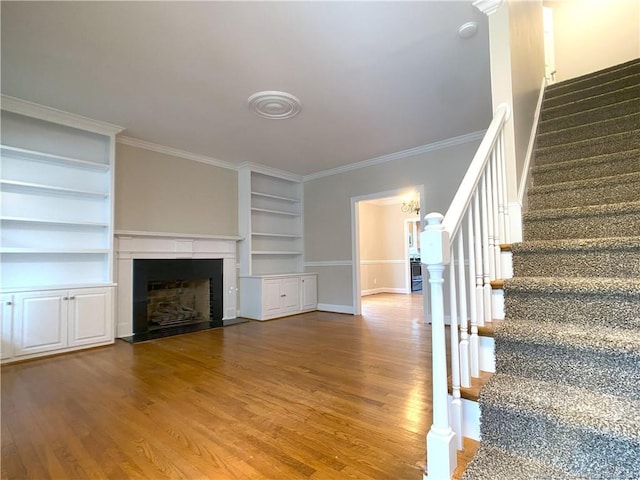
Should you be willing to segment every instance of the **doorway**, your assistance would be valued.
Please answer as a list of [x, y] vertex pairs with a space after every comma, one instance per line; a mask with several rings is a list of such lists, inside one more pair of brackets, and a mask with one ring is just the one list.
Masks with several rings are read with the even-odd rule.
[[[352, 224], [352, 252], [353, 264], [352, 269], [354, 314], [358, 315], [362, 313], [362, 295], [377, 293], [394, 293], [411, 294], [411, 265], [409, 252], [413, 250], [415, 258], [420, 258], [415, 243], [419, 234], [415, 221], [420, 219], [419, 211], [402, 211], [403, 199], [411, 192], [415, 192], [417, 206], [423, 204], [424, 194], [424, 185], [418, 185], [399, 189], [355, 197], [351, 198]], [[408, 228], [412, 228], [411, 245], [409, 243]], [[412, 220], [411, 227], [404, 220]]]

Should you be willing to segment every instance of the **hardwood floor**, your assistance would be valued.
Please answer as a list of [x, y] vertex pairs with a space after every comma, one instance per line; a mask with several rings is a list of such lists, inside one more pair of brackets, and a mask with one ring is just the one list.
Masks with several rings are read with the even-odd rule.
[[425, 460], [425, 435], [431, 423], [430, 326], [422, 323], [422, 295], [378, 295], [365, 298], [362, 316], [315, 312], [267, 322], [251, 322], [131, 345], [119, 340], [112, 346], [2, 367], [2, 462], [2, 479], [151, 479], [174, 478], [207, 479], [421, 479]]

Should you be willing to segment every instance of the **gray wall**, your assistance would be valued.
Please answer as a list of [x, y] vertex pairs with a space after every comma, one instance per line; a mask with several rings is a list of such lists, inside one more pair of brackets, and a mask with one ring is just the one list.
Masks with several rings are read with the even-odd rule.
[[305, 262], [320, 262], [320, 265], [308, 266], [306, 270], [318, 272], [318, 300], [320, 304], [353, 306], [352, 271], [352, 237], [351, 198], [424, 184], [425, 189], [424, 200], [420, 210], [422, 215], [436, 210], [445, 213], [479, 144], [479, 140], [459, 145], [432, 151], [406, 158], [306, 181], [304, 185], [305, 245]]
[[120, 230], [177, 233], [185, 233], [238, 236], [237, 171], [118, 143], [116, 149], [115, 200], [115, 229]]
[[513, 111], [516, 161], [516, 179], [521, 182], [529, 141], [542, 80], [545, 74], [544, 47], [544, 38], [542, 1], [513, 1], [509, 3], [509, 13], [512, 79]]

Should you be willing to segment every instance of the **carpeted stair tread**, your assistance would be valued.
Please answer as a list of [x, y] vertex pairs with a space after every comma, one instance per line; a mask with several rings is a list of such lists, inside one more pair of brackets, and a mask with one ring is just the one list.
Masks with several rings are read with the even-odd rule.
[[633, 414], [640, 411], [640, 401], [596, 392], [586, 389], [499, 373], [495, 373], [480, 393], [480, 404], [482, 409], [481, 436], [484, 441], [507, 448], [512, 452], [535, 459], [539, 457], [561, 469], [596, 478], [633, 478], [640, 463], [640, 416]]
[[514, 277], [505, 281], [504, 300], [506, 320], [511, 318], [539, 323], [541, 329], [548, 323], [565, 322], [583, 325], [602, 325], [624, 329], [640, 329], [640, 279], [636, 278], [625, 279], [613, 278]]
[[629, 150], [583, 158], [535, 165], [532, 169], [533, 183], [537, 186], [572, 180], [581, 180], [628, 173], [640, 172], [640, 149]]
[[592, 97], [601, 95], [606, 93], [623, 91], [628, 88], [640, 88], [640, 73], [633, 73], [619, 78], [612, 79], [601, 83], [576, 90], [571, 89], [565, 93], [561, 93], [556, 95], [550, 95], [544, 98], [543, 103], [543, 108], [555, 107], [583, 100]]
[[517, 243], [512, 245], [513, 260], [513, 270], [516, 277], [529, 277], [533, 276], [550, 277], [554, 276], [563, 277], [586, 277], [590, 276], [605, 277], [640, 278], [640, 237], [618, 237], [614, 238], [547, 240], [540, 240]]
[[553, 208], [558, 205], [566, 207], [574, 207], [585, 205], [612, 204], [622, 202], [632, 202], [640, 199], [640, 172], [631, 173], [591, 179], [571, 181], [530, 187], [528, 192], [529, 210]]
[[637, 97], [590, 109], [580, 112], [562, 116], [540, 122], [538, 128], [538, 133], [542, 134], [553, 131], [581, 125], [589, 124], [639, 112], [640, 110], [640, 97]]
[[544, 291], [548, 294], [582, 294], [606, 296], [630, 296], [640, 300], [640, 278], [629, 279], [607, 278], [574, 278], [552, 277], [515, 277], [510, 279], [505, 280], [505, 291], [510, 293], [521, 292], [531, 293]]
[[617, 116], [617, 117], [585, 124], [558, 129], [537, 135], [537, 144], [538, 148], [543, 148], [556, 145], [562, 145], [604, 136], [628, 131], [640, 129], [640, 112], [637, 111], [630, 114]]
[[541, 330], [540, 323], [511, 319], [494, 332], [497, 340], [496, 357], [496, 371], [503, 373], [590, 389], [602, 393], [615, 394], [640, 401], [640, 384], [637, 380], [637, 366], [640, 362], [640, 332], [636, 330], [614, 328], [602, 325], [584, 325], [561, 322], [547, 322]]
[[544, 164], [614, 153], [626, 150], [636, 149], [640, 148], [640, 128], [634, 130], [608, 135], [557, 145], [545, 147], [536, 147], [534, 151], [535, 162], [540, 165]]
[[629, 86], [619, 90], [601, 93], [589, 97], [577, 99], [568, 103], [552, 105], [548, 103], [543, 103], [543, 107], [541, 111], [540, 120], [545, 121], [556, 118], [585, 111], [630, 99], [638, 98], [640, 95], [640, 87], [636, 86]]
[[545, 96], [550, 98], [555, 96], [562, 95], [570, 91], [576, 91], [590, 86], [602, 84], [614, 79], [640, 73], [640, 57], [621, 64], [616, 65], [577, 77], [552, 84], [546, 87]]
[[599, 205], [590, 205], [575, 207], [535, 210], [523, 213], [523, 228], [525, 240], [565, 239], [570, 238], [595, 238], [618, 237], [628, 234], [632, 235], [640, 231], [640, 202], [633, 202]]
[[585, 477], [573, 475], [543, 462], [517, 455], [507, 450], [488, 443], [483, 443], [465, 471], [462, 480], [495, 480], [499, 479], [510, 480], [562, 480], [585, 479]]

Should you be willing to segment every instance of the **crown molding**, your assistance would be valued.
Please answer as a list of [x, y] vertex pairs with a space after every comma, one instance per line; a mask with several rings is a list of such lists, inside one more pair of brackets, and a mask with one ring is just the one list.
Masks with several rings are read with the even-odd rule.
[[220, 167], [234, 170], [238, 169], [237, 165], [228, 162], [203, 155], [196, 154], [182, 150], [169, 147], [131, 137], [119, 135], [115, 138], [117, 143], [160, 153], [172, 156]]
[[488, 16], [496, 12], [500, 7], [503, 4], [504, 0], [475, 0], [472, 5], [482, 12]]
[[303, 176], [303, 181], [307, 181], [343, 173], [354, 170], [385, 163], [429, 152], [462, 144], [481, 139], [484, 137], [485, 131], [478, 131], [444, 140], [421, 146], [377, 157], [359, 162]]
[[303, 181], [303, 177], [299, 175], [286, 171], [271, 167], [260, 164], [249, 162], [244, 162], [240, 164], [238, 169], [249, 169], [253, 171], [267, 175], [275, 176], [297, 182]]
[[74, 114], [57, 109], [3, 94], [1, 97], [1, 109], [10, 112], [51, 122], [104, 135], [112, 136], [124, 130], [124, 128], [113, 124], [95, 120], [82, 116]]

